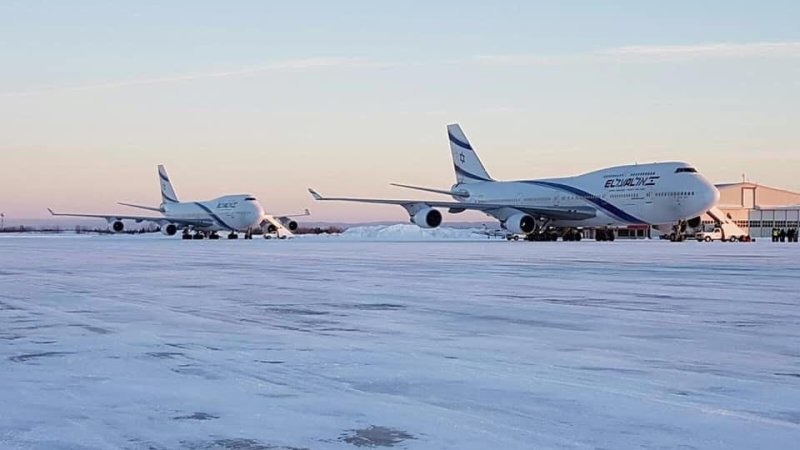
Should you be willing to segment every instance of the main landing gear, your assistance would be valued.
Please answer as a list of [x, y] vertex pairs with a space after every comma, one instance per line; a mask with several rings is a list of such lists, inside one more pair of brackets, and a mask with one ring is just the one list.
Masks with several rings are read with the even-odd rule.
[[602, 228], [595, 230], [595, 241], [614, 241], [616, 236], [613, 229], [605, 229]]
[[202, 240], [207, 238], [211, 240], [216, 240], [220, 238], [220, 237], [216, 231], [208, 232], [197, 230], [193, 231], [187, 228], [182, 231], [182, 240]]
[[558, 237], [557, 233], [553, 231], [539, 231], [526, 235], [525, 240], [534, 242], [553, 241], [557, 241]]
[[[205, 239], [214, 240], [218, 240], [223, 237], [216, 231], [206, 231], [194, 230], [187, 228], [182, 231], [182, 239], [187, 240], [200, 240]], [[227, 239], [232, 240], [239, 239], [239, 235], [236, 231], [232, 231], [226, 235]], [[253, 230], [248, 230], [243, 234], [243, 239], [249, 240], [253, 239]]]

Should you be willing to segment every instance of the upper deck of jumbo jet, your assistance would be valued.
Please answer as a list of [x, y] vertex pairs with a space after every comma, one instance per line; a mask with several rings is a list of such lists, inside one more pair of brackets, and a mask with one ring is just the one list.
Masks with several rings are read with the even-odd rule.
[[[697, 173], [696, 168], [690, 164], [682, 161], [667, 161], [663, 162], [658, 162], [638, 164], [632, 164], [609, 167], [597, 170], [586, 172], [575, 176], [557, 177], [548, 179], [562, 179], [569, 178], [588, 177], [592, 175], [613, 176], [628, 176], [640, 173], [646, 173], [657, 170], [659, 175], [664, 175], [674, 173]], [[529, 180], [519, 180], [523, 182]]]

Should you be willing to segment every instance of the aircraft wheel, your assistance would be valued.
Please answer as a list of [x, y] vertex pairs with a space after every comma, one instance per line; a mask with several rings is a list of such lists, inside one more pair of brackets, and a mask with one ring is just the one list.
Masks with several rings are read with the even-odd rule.
[[214, 240], [218, 240], [220, 238], [219, 236], [216, 232], [212, 232], [209, 236], [209, 239]]
[[238, 234], [232, 232], [228, 234], [228, 239], [238, 239]]
[[615, 235], [613, 231], [609, 231], [608, 234], [608, 241], [609, 241], [613, 242], [615, 239]]
[[575, 235], [575, 241], [581, 241], [583, 237], [583, 233], [581, 232], [577, 232]]

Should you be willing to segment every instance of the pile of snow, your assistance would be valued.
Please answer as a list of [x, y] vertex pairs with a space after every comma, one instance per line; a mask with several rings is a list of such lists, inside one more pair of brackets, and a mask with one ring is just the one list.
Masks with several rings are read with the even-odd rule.
[[431, 229], [424, 229], [412, 224], [396, 224], [394, 225], [360, 226], [354, 227], [348, 229], [340, 235], [343, 238], [357, 240], [402, 240], [406, 241], [429, 240], [466, 240], [481, 239], [480, 235], [474, 233], [477, 229], [470, 228], [466, 229], [442, 227]]

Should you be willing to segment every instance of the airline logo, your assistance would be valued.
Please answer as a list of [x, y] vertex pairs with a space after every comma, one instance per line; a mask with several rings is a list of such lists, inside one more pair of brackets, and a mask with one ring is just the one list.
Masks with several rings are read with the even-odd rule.
[[660, 176], [635, 176], [637, 177], [615, 178], [607, 179], [604, 186], [607, 190], [609, 188], [632, 187], [654, 186], [657, 182]]

